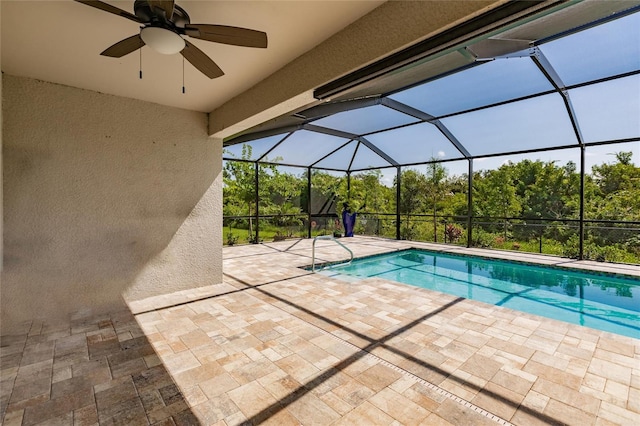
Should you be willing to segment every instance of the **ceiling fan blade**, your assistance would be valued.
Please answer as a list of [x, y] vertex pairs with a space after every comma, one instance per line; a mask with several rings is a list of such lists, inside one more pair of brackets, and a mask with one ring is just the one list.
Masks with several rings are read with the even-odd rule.
[[105, 50], [100, 55], [104, 56], [119, 58], [135, 51], [141, 48], [145, 45], [139, 34], [137, 34], [120, 41], [116, 43]]
[[131, 13], [101, 1], [97, 0], [75, 0], [75, 1], [107, 12], [127, 18], [138, 23], [143, 23], [137, 16]]
[[220, 25], [200, 24], [189, 24], [185, 26], [185, 34], [191, 37], [208, 41], [247, 47], [267, 48], [267, 33], [260, 31], [237, 27]]
[[170, 20], [173, 14], [174, 8], [174, 0], [147, 0], [148, 3], [152, 10], [159, 9], [164, 11], [166, 20]]
[[188, 41], [185, 40], [186, 47], [180, 52], [184, 58], [205, 75], [211, 79], [224, 75], [224, 72], [203, 52]]

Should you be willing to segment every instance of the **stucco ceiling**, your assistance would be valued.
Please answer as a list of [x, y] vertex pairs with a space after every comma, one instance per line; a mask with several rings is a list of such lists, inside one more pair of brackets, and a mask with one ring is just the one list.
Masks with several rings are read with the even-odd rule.
[[[56, 83], [198, 111], [209, 112], [260, 81], [384, 2], [380, 0], [350, 1], [176, 1], [189, 14], [192, 23], [221, 24], [266, 31], [270, 42], [267, 49], [259, 49], [231, 46], [194, 39], [189, 40], [213, 59], [225, 72], [224, 76], [211, 80], [192, 67], [188, 62], [184, 62], [184, 84], [187, 92], [182, 94], [183, 78], [183, 60], [181, 55], [162, 55], [146, 47], [142, 49], [142, 64], [143, 78], [139, 79], [141, 57], [138, 51], [118, 59], [100, 56], [100, 52], [115, 43], [139, 31], [139, 23], [95, 9], [73, 1], [1, 1], [1, 29], [2, 71], [8, 74], [29, 77]], [[107, 2], [127, 11], [133, 12], [133, 0]]]

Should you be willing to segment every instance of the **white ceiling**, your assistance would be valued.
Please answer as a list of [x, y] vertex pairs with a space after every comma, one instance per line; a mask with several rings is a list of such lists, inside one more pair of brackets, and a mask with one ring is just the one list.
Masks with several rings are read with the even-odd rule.
[[[140, 55], [137, 51], [118, 59], [100, 56], [100, 52], [115, 43], [139, 32], [139, 23], [72, 1], [45, 1], [1, 0], [1, 31], [2, 71], [8, 74], [28, 77], [105, 93], [203, 112], [210, 112], [228, 100], [241, 93], [381, 4], [384, 0], [328, 1], [299, 0], [295, 1], [179, 1], [175, 2], [186, 10], [194, 24], [221, 24], [266, 31], [270, 43], [267, 50], [224, 45], [190, 38], [191, 42], [212, 58], [225, 72], [225, 76], [210, 80], [185, 61], [184, 74], [186, 93], [182, 95], [183, 61], [181, 55], [162, 55], [145, 46], [142, 50], [143, 79], [139, 79]], [[133, 0], [118, 1], [107, 2], [133, 14]]]

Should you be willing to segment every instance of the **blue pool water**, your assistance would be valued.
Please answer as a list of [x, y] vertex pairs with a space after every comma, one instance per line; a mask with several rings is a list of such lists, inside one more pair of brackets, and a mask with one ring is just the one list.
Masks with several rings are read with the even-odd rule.
[[361, 278], [376, 277], [416, 286], [555, 319], [640, 339], [640, 279], [540, 266], [524, 263], [496, 260], [411, 249], [367, 258], [355, 259], [351, 265], [336, 266], [322, 272], [331, 275], [357, 276]]

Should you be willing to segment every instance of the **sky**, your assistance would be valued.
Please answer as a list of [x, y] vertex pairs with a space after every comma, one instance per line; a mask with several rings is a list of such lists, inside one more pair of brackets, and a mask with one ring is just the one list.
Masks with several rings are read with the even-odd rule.
[[[445, 128], [475, 157], [474, 170], [494, 169], [509, 161], [516, 162], [524, 159], [554, 161], [561, 166], [572, 160], [579, 167], [580, 149], [555, 150], [523, 155], [483, 156], [510, 151], [539, 149], [579, 144], [564, 100], [568, 99], [583, 140], [587, 144], [613, 140], [640, 139], [640, 11], [628, 16], [538, 46], [538, 51], [530, 50], [518, 57], [500, 58], [391, 95], [391, 99], [440, 118], [441, 129], [382, 105], [377, 105], [338, 113], [313, 122], [318, 125], [360, 135], [402, 164], [423, 162], [435, 158], [446, 160], [464, 157], [440, 131]], [[309, 165], [337, 149], [350, 140], [299, 129], [267, 155], [270, 160], [277, 158], [284, 163]], [[615, 152], [632, 151], [632, 161], [640, 167], [640, 140], [622, 144], [596, 145], [587, 148], [585, 156], [587, 174], [595, 164], [615, 162]], [[532, 52], [546, 59], [567, 89], [563, 94], [552, 92], [553, 87], [527, 54]], [[355, 141], [321, 161], [318, 166], [348, 168], [356, 146]], [[389, 164], [361, 144], [351, 165], [352, 169], [380, 166]], [[257, 158], [284, 134], [255, 142], [253, 158]], [[468, 172], [467, 161], [444, 162], [450, 176]], [[384, 184], [391, 185], [396, 173], [394, 168], [382, 169]], [[500, 105], [499, 102], [526, 97], [518, 101]], [[395, 126], [401, 126], [388, 131], [370, 133]], [[582, 85], [598, 79], [606, 79], [594, 84]], [[296, 175], [305, 169], [290, 169]], [[497, 103], [494, 107], [474, 109]], [[625, 77], [607, 79], [621, 74]]]

